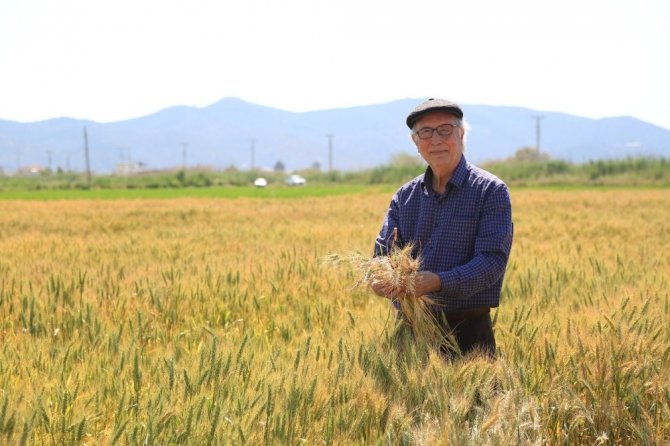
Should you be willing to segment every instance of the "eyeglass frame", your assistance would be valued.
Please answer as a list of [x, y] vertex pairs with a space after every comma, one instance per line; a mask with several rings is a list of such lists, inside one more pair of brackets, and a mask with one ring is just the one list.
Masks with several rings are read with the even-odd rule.
[[[412, 132], [412, 134], [417, 135], [418, 138], [422, 140], [428, 140], [433, 138], [435, 132], [442, 138], [447, 138], [453, 134], [455, 128], [462, 128], [462, 124], [456, 124], [446, 123], [434, 128], [430, 127], [423, 127], [420, 129]], [[426, 130], [431, 130], [430, 136], [421, 136], [420, 133]], [[446, 135], [441, 132], [440, 129], [445, 127], [449, 127], [450, 129]]]

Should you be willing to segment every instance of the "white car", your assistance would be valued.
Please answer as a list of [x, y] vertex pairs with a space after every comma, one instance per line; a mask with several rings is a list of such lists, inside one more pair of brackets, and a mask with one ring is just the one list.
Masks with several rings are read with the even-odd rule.
[[295, 174], [288, 176], [285, 181], [287, 185], [294, 186], [302, 185], [306, 184], [306, 179], [303, 177], [299, 175]]
[[268, 183], [266, 179], [261, 177], [259, 177], [254, 181], [254, 185], [261, 188], [266, 187]]

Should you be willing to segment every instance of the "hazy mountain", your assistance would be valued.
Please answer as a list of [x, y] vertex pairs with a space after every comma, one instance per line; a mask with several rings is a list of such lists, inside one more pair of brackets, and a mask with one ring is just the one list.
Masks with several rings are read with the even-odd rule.
[[[405, 116], [421, 99], [405, 99], [383, 104], [300, 113], [295, 113], [253, 104], [234, 98], [227, 98], [204, 108], [180, 106], [169, 108], [145, 117], [106, 124], [63, 118], [31, 123], [19, 123], [0, 120], [0, 165], [7, 173], [16, 170], [16, 166], [34, 164], [55, 168], [84, 169], [83, 128], [87, 128], [92, 170], [111, 173], [117, 163], [130, 160], [143, 162], [147, 167], [156, 169], [182, 166], [185, 154], [187, 166], [204, 165], [221, 168], [233, 165], [242, 169], [250, 168], [253, 147], [255, 167], [271, 167], [279, 160], [290, 170], [309, 167], [318, 162], [324, 170], [328, 168], [328, 134], [333, 135], [333, 167], [342, 170], [353, 170], [387, 163], [392, 155], [399, 152], [416, 153], [404, 123]], [[632, 156], [670, 156], [670, 131], [630, 117], [623, 117], [595, 120], [565, 114], [510, 107], [463, 104], [464, 112], [472, 129], [468, 139], [467, 157], [474, 162], [509, 157], [521, 146], [535, 146], [535, 115], [541, 115], [541, 148], [553, 157], [578, 162], [596, 159]]]

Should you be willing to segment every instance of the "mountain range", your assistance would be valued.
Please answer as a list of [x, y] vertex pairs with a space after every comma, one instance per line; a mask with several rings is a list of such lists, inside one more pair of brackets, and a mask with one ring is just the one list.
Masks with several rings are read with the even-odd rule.
[[[340, 170], [358, 170], [388, 163], [392, 156], [402, 152], [417, 154], [404, 121], [406, 116], [421, 99], [404, 99], [382, 104], [297, 113], [250, 103], [236, 98], [225, 98], [207, 107], [175, 106], [141, 118], [105, 123], [65, 118], [28, 123], [0, 120], [0, 169], [8, 173], [27, 165], [76, 170], [85, 169], [84, 128], [87, 132], [91, 169], [99, 173], [113, 172], [119, 163], [141, 163], [148, 169], [161, 169], [188, 166], [208, 166], [219, 169], [234, 166], [240, 169], [273, 167], [279, 161], [290, 171], [319, 165], [324, 170], [330, 167]], [[471, 129], [468, 135], [466, 154], [469, 160], [477, 163], [512, 156], [518, 148], [536, 146], [536, 124], [540, 124], [540, 149], [554, 158], [573, 162], [641, 156], [670, 157], [670, 130], [627, 116], [599, 119], [592, 119], [567, 114], [516, 107], [461, 104]]]

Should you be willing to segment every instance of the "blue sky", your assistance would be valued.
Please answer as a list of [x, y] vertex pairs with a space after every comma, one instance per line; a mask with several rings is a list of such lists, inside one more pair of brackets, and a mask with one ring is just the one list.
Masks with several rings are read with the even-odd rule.
[[403, 98], [446, 97], [462, 103], [521, 106], [594, 118], [629, 115], [670, 129], [670, 3], [664, 0], [610, 1], [569, 0], [548, 2], [537, 0], [484, 1], [304, 0], [248, 0], [243, 2], [224, 0], [115, 0], [0, 0], [0, 119], [28, 122], [64, 116], [108, 122], [146, 115], [173, 105], [205, 106], [229, 96], [290, 111], [303, 111], [381, 103]]

